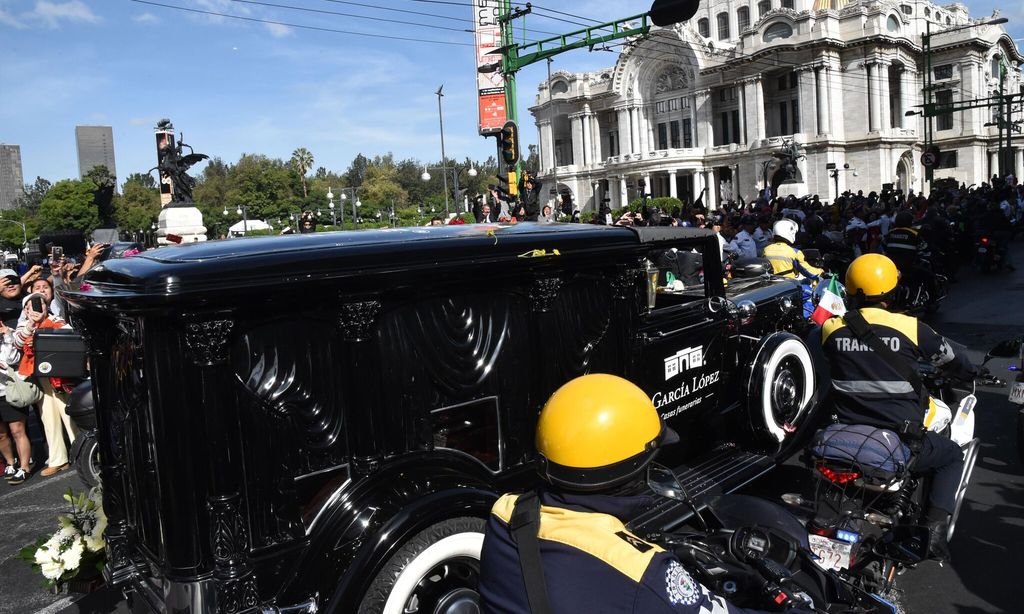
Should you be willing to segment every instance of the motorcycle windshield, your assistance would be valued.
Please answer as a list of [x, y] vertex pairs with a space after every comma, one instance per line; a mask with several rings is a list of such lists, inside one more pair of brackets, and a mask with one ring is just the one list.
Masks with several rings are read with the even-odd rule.
[[728, 494], [714, 497], [708, 501], [708, 508], [723, 527], [732, 530], [753, 525], [776, 529], [797, 541], [802, 548], [810, 549], [807, 530], [795, 516], [782, 506], [754, 496], [737, 494]]

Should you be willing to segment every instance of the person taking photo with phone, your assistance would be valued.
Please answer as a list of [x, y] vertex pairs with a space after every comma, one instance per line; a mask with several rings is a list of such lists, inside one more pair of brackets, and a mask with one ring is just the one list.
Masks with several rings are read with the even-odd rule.
[[[40, 476], [48, 477], [65, 470], [69, 468], [68, 453], [64, 440], [63, 430], [67, 431], [70, 443], [74, 442], [77, 430], [66, 412], [67, 395], [61, 390], [55, 389], [48, 377], [39, 378], [36, 383], [42, 393], [42, 400], [40, 404], [40, 417], [43, 425], [49, 451], [46, 468], [41, 471]], [[34, 337], [36, 331], [42, 329], [69, 328], [63, 319], [49, 313], [49, 300], [46, 294], [34, 291], [23, 299], [23, 304], [25, 319], [20, 323], [13, 336], [14, 346], [22, 352], [18, 373], [22, 378], [29, 378], [33, 376], [35, 364]]]

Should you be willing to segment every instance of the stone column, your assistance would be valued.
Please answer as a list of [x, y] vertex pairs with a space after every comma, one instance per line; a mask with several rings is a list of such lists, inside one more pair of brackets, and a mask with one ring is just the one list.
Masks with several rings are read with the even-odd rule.
[[589, 109], [589, 105], [584, 105], [584, 110], [581, 119], [582, 153], [581, 157], [583, 166], [592, 163], [591, 138], [591, 128], [590, 130], [591, 115]]
[[582, 115], [578, 114], [574, 114], [569, 116], [571, 124], [572, 146], [572, 163], [578, 167], [583, 166], [583, 136]]
[[[802, 67], [797, 71], [798, 81], [798, 101], [799, 133], [815, 134], [815, 124], [814, 126], [816, 112], [814, 107], [815, 89], [813, 67]], [[794, 129], [794, 133], [798, 132]]]
[[828, 108], [828, 94], [826, 78], [826, 69], [820, 66], [815, 72], [816, 90], [815, 103], [817, 114], [817, 134], [822, 135], [827, 135], [830, 131], [830, 127]]
[[889, 74], [889, 63], [880, 63], [876, 65], [876, 80], [878, 84], [878, 95], [880, 112], [879, 117], [879, 131], [888, 131], [892, 125], [890, 117], [890, 101]]
[[617, 109], [618, 128], [619, 152], [620, 156], [627, 154], [632, 153], [630, 132], [629, 113], [628, 109]]
[[693, 198], [695, 203], [697, 198], [705, 198], [704, 202], [706, 203], [706, 196], [702, 197], [702, 191], [705, 189], [706, 185], [704, 173], [702, 170], [697, 170], [692, 172], [694, 179], [693, 190], [694, 188]]
[[651, 177], [649, 173], [645, 173], [642, 178], [643, 178], [644, 193], [649, 196], [653, 196], [651, 182]]
[[1017, 178], [1019, 183], [1024, 177], [1024, 149], [1019, 148], [1014, 151], [1014, 174]]
[[668, 172], [669, 186], [669, 196], [672, 198], [678, 198], [677, 181], [677, 173], [675, 170], [671, 170]]
[[600, 122], [597, 114], [591, 114], [590, 118], [591, 148], [591, 157], [592, 163], [602, 163], [601, 137]]
[[695, 92], [696, 105], [695, 108], [695, 120], [694, 131], [699, 135], [698, 142], [698, 146], [708, 148], [713, 147], [713, 127], [711, 123], [711, 113], [710, 92], [709, 88]]
[[998, 174], [999, 170], [999, 159], [998, 150], [989, 152], [989, 168], [987, 174], [986, 172], [985, 181], [989, 181], [993, 175]]
[[638, 153], [645, 154], [650, 151], [648, 138], [649, 128], [644, 107], [639, 107], [636, 109], [637, 121], [637, 131], [639, 147]]
[[868, 101], [868, 109], [869, 113], [868, 132], [878, 132], [880, 124], [880, 116], [878, 86], [876, 81], [876, 77], [878, 70], [878, 65], [874, 63], [865, 63], [864, 67], [866, 76], [866, 89]]
[[833, 55], [828, 55], [824, 58], [827, 63], [825, 74], [827, 85], [829, 104], [828, 111], [832, 138], [842, 141], [845, 137], [845, 103], [842, 77], [840, 71], [840, 63], [838, 57]]
[[541, 139], [540, 151], [542, 166], [548, 173], [555, 167], [554, 160], [554, 145], [552, 128], [552, 124], [550, 120], [545, 120], [540, 123], [540, 141]]
[[718, 207], [718, 198], [717, 191], [718, 187], [715, 178], [715, 174], [713, 169], [708, 169], [704, 171], [707, 177], [706, 179], [707, 191], [705, 195], [705, 201], [707, 204], [709, 210], [716, 210]]
[[618, 208], [622, 208], [628, 205], [627, 176], [622, 174], [619, 179], [619, 197]]
[[631, 152], [635, 154], [641, 152], [639, 137], [639, 125], [637, 109], [634, 107], [629, 108], [630, 132], [630, 146]]

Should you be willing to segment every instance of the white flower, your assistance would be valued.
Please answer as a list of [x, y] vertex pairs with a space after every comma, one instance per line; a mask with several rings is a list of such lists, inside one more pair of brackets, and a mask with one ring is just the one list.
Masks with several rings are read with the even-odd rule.
[[70, 570], [74, 570], [78, 568], [81, 562], [81, 558], [85, 548], [85, 545], [82, 539], [76, 539], [65, 552], [61, 554], [60, 559], [66, 569]]
[[41, 565], [48, 562], [52, 561], [52, 551], [45, 545], [36, 550], [34, 557], [35, 563]]
[[100, 514], [98, 521], [91, 533], [84, 537], [86, 546], [90, 552], [98, 552], [104, 548], [105, 544], [103, 537], [107, 523], [106, 515]]
[[53, 560], [41, 563], [41, 570], [44, 576], [45, 577], [50, 580], [58, 580], [65, 570], [63, 563], [58, 560]]

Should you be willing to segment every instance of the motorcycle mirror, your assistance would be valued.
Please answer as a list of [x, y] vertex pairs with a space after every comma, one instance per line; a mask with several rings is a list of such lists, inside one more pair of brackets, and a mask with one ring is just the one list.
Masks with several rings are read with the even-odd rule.
[[887, 559], [909, 565], [913, 565], [921, 562], [928, 556], [930, 541], [930, 535], [927, 527], [910, 525], [897, 525], [883, 535], [876, 543], [873, 549], [876, 554]]
[[812, 248], [802, 250], [806, 260], [811, 261], [817, 261], [821, 259], [821, 254], [820, 250]]
[[1020, 338], [1013, 338], [1004, 340], [996, 344], [993, 348], [989, 350], [985, 357], [986, 361], [994, 357], [1003, 358], [1014, 358], [1019, 355], [1022, 343], [1024, 339]]
[[682, 485], [673, 471], [665, 466], [655, 463], [651, 463], [648, 468], [648, 485], [654, 492], [662, 496], [684, 502], [687, 502], [687, 496]]

